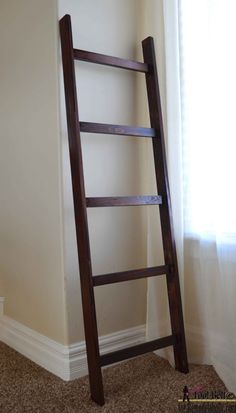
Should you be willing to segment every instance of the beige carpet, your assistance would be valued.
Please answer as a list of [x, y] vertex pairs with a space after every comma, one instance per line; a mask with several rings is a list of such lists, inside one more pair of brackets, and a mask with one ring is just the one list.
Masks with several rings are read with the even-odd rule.
[[19, 354], [4, 344], [0, 342], [0, 413], [50, 412], [81, 413], [93, 413], [98, 412], [102, 413], [143, 412], [163, 412], [167, 413], [178, 412], [177, 400], [182, 397], [182, 390], [185, 384], [192, 388], [196, 386], [203, 386], [205, 391], [222, 391], [227, 390], [211, 366], [202, 366], [194, 365], [190, 366], [190, 372], [187, 376], [176, 371], [164, 360], [152, 353], [136, 358], [115, 366], [105, 369], [103, 373], [106, 403], [102, 408], [98, 406], [90, 400], [88, 381], [87, 377], [69, 382], [64, 382]]

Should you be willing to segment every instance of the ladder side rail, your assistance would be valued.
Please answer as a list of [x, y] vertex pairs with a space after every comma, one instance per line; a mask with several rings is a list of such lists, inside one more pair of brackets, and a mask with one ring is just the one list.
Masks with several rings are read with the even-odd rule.
[[166, 159], [164, 134], [159, 87], [154, 45], [153, 37], [149, 37], [142, 41], [144, 61], [149, 67], [149, 72], [145, 75], [146, 81], [151, 127], [157, 131], [159, 139], [152, 139], [156, 179], [158, 192], [162, 197], [162, 203], [159, 210], [160, 214], [165, 265], [168, 265], [171, 270], [167, 275], [167, 285], [172, 334], [178, 337], [177, 341], [174, 345], [174, 353], [176, 369], [182, 372], [188, 373], [188, 365], [186, 348], [184, 326], [179, 279], [177, 258], [174, 235], [170, 194]]
[[99, 350], [97, 324], [92, 276], [92, 274], [89, 239], [86, 204], [84, 182], [82, 156], [80, 136], [79, 121], [74, 63], [73, 45], [70, 15], [65, 15], [60, 21], [60, 29], [64, 80], [68, 131], [69, 147], [71, 167], [74, 207], [78, 254], [80, 269], [81, 288], [85, 334], [88, 363], [90, 386], [92, 399], [100, 405], [104, 405], [104, 398], [102, 377]]

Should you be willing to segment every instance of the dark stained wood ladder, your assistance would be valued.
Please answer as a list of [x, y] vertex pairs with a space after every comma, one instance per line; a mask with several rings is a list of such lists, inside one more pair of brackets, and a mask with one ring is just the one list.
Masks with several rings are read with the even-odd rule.
[[[72, 180], [75, 220], [80, 271], [82, 302], [91, 396], [94, 401], [100, 405], [104, 405], [104, 396], [101, 367], [116, 362], [169, 346], [173, 346], [176, 369], [184, 373], [188, 373], [188, 366], [180, 289], [177, 260], [173, 228], [169, 187], [166, 161], [162, 115], [154, 46], [153, 38], [149, 37], [142, 41], [144, 63], [90, 52], [73, 48], [71, 20], [69, 15], [65, 15], [60, 21], [60, 28], [67, 120]], [[172, 335], [100, 356], [94, 293], [94, 287], [106, 284], [128, 281], [146, 277], [166, 275]], [[159, 205], [165, 264], [160, 266], [129, 271], [94, 276], [92, 272], [87, 215], [87, 207], [127, 206], [128, 205]], [[101, 197], [97, 198], [86, 198], [85, 192], [80, 132], [136, 136], [152, 138], [156, 178], [158, 191], [162, 196]], [[78, 112], [74, 60], [78, 60], [121, 68], [145, 73], [149, 107], [151, 128], [135, 127], [84, 122], [80, 122]]]

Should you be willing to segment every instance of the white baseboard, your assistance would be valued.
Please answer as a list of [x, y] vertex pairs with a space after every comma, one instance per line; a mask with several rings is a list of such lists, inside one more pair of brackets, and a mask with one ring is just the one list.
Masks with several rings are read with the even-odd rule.
[[[139, 326], [135, 327], [124, 330], [110, 334], [100, 337], [99, 341], [99, 345], [101, 354], [112, 352], [117, 350], [135, 345], [141, 343], [145, 341], [145, 334], [146, 328], [144, 324]], [[79, 342], [81, 343], [76, 343], [69, 346], [70, 360], [70, 380], [89, 374], [88, 373], [85, 342]]]
[[[7, 316], [0, 314], [0, 340], [42, 367], [66, 381], [75, 379], [88, 374], [85, 342], [80, 342], [67, 346], [60, 344], [14, 320]], [[140, 343], [145, 341], [145, 325], [135, 327], [103, 336], [99, 339], [101, 354], [114, 351]], [[0, 299], [0, 312], [2, 303]]]
[[4, 297], [0, 297], [0, 339], [1, 341], [2, 331], [1, 320], [3, 316], [4, 304]]
[[0, 317], [4, 316], [3, 315], [4, 303], [4, 299], [5, 301], [4, 297], [0, 297]]

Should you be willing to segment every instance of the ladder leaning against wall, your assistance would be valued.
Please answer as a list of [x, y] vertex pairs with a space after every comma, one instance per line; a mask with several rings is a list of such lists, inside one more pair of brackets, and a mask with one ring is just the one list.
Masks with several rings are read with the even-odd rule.
[[[176, 369], [184, 373], [188, 373], [188, 366], [178, 270], [178, 268], [171, 211], [171, 205], [165, 151], [162, 114], [153, 38], [149, 37], [142, 41], [144, 62], [138, 62], [81, 50], [73, 47], [71, 20], [69, 15], [65, 15], [60, 21], [60, 28], [67, 120], [75, 218], [80, 275], [84, 323], [90, 386], [92, 399], [100, 405], [104, 405], [104, 394], [101, 367], [165, 347], [173, 346]], [[160, 338], [100, 356], [94, 293], [94, 288], [102, 285], [161, 275], [166, 275], [168, 297], [172, 335]], [[92, 273], [87, 215], [87, 208], [97, 207], [130, 206], [135, 205], [159, 205], [162, 236], [165, 264], [154, 267], [102, 275], [96, 275]], [[160, 195], [146, 196], [106, 197], [86, 197], [85, 192], [80, 132], [121, 135], [151, 138], [152, 140], [157, 188]], [[151, 126], [150, 128], [84, 122], [80, 122], [78, 112], [74, 60], [79, 60], [145, 73]]]

